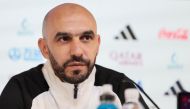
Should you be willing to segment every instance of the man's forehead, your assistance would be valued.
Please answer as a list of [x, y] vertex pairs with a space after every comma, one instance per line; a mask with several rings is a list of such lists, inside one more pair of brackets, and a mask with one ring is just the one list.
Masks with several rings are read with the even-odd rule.
[[[78, 16], [78, 17], [80, 16], [79, 20], [81, 18], [86, 21], [88, 21], [88, 23], [92, 23], [96, 30], [96, 22], [92, 14], [85, 8], [79, 5], [71, 3], [65, 3], [67, 4], [63, 4], [56, 7], [49, 11], [47, 15], [45, 16], [43, 24], [43, 36], [47, 36], [47, 31], [46, 29], [52, 26], [57, 26], [61, 23], [58, 22], [61, 20], [65, 20], [65, 21], [69, 20], [74, 19], [77, 21], [76, 17]], [[48, 30], [49, 32], [49, 29]]]
[[66, 3], [61, 5], [60, 5], [54, 8], [48, 12], [44, 19], [44, 21], [50, 19], [54, 19], [54, 18], [56, 19], [60, 17], [63, 18], [72, 17], [73, 15], [77, 16], [75, 15], [83, 15], [84, 17], [88, 17], [95, 21], [95, 20], [92, 14], [85, 8], [77, 4], [70, 3]]

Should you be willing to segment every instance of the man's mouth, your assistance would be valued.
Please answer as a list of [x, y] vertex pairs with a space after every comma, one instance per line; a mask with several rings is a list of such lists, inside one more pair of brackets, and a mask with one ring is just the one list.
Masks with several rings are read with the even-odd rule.
[[84, 63], [78, 62], [72, 62], [68, 64], [67, 63], [67, 68], [78, 69], [82, 68], [80, 67], [84, 67], [88, 66]]
[[67, 65], [68, 66], [86, 66], [86, 64], [81, 62], [72, 62]]

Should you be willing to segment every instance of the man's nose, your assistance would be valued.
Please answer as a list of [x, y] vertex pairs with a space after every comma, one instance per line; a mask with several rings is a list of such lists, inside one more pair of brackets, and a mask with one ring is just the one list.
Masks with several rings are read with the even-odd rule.
[[82, 56], [83, 54], [83, 50], [81, 44], [79, 40], [74, 40], [71, 42], [70, 49], [70, 53], [73, 57], [73, 55], [78, 56]]

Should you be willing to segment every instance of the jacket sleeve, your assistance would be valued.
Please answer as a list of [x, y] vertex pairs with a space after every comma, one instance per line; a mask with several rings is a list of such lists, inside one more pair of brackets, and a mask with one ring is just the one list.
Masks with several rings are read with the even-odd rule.
[[11, 78], [5, 87], [0, 96], [0, 108], [3, 109], [24, 109], [23, 106], [23, 101], [21, 89], [17, 80], [13, 78]]

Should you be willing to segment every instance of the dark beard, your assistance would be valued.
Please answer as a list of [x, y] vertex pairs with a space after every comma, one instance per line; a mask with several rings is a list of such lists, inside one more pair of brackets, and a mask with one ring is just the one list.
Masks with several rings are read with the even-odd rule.
[[[83, 57], [81, 56], [71, 56], [71, 59], [68, 60], [60, 66], [57, 62], [54, 57], [50, 51], [49, 49], [49, 56], [50, 62], [54, 71], [56, 76], [62, 81], [65, 82], [63, 81], [73, 84], [77, 84], [82, 82], [88, 78], [91, 73], [95, 63], [93, 62], [94, 63], [90, 63], [90, 60], [83, 59]], [[81, 70], [75, 70], [72, 72], [68, 72], [70, 73], [74, 73], [72, 74], [78, 76], [76, 77], [68, 77], [65, 73], [65, 69], [68, 65], [69, 64], [73, 62], [79, 62], [85, 64], [87, 68], [87, 72], [83, 73], [85, 72], [81, 73]]]

